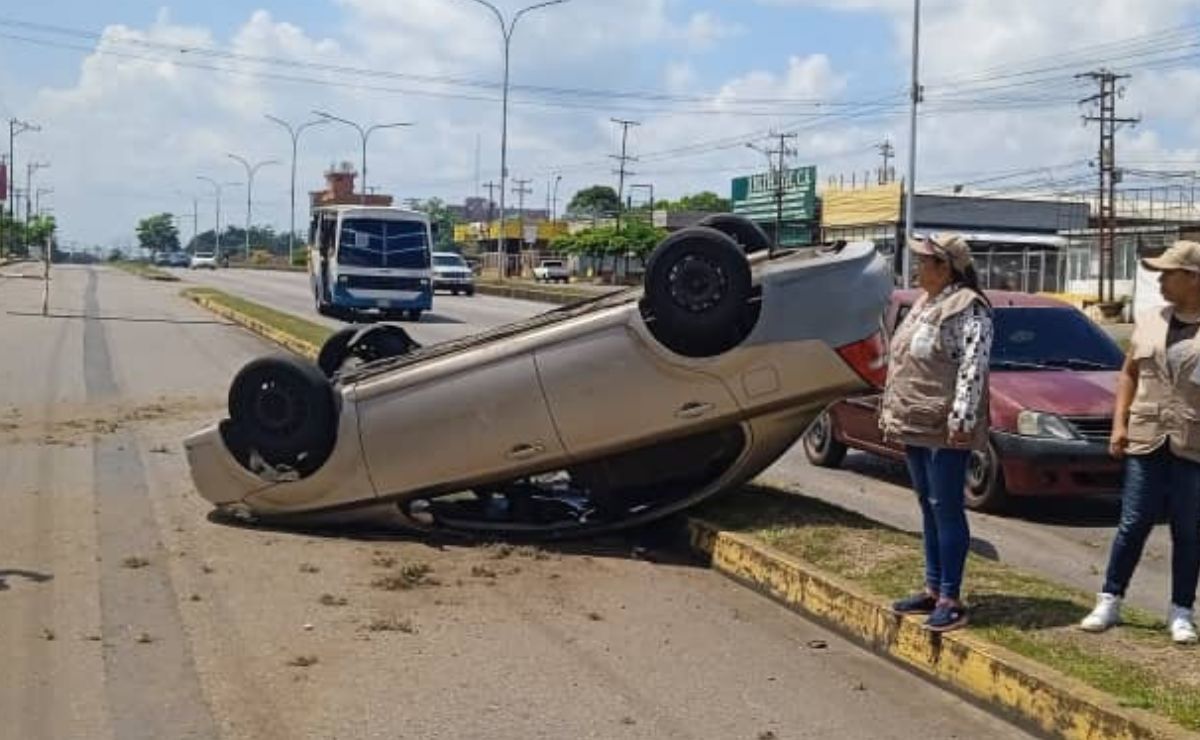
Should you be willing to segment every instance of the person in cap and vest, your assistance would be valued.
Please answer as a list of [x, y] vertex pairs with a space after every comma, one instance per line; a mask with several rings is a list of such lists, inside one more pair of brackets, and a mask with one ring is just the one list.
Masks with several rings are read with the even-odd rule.
[[968, 463], [972, 450], [986, 447], [989, 427], [988, 370], [993, 332], [990, 303], [981, 291], [967, 242], [959, 235], [936, 235], [908, 242], [917, 259], [917, 282], [924, 292], [897, 329], [891, 343], [888, 376], [881, 404], [880, 425], [886, 439], [905, 445], [909, 473], [922, 511], [925, 564], [925, 590], [895, 602], [892, 609], [901, 614], [929, 614], [924, 625], [935, 632], [963, 627], [969, 619], [960, 594], [970, 538], [964, 495]]
[[1103, 585], [1094, 609], [1079, 625], [1084, 631], [1101, 632], [1120, 622], [1120, 605], [1153, 526], [1164, 513], [1169, 520], [1172, 543], [1172, 595], [1166, 624], [1174, 642], [1187, 645], [1198, 641], [1192, 613], [1200, 567], [1200, 334], [1200, 242], [1177, 241], [1158, 258], [1142, 260], [1144, 268], [1162, 273], [1158, 282], [1167, 306], [1138, 317], [1125, 361], [1119, 376], [1110, 446], [1111, 455], [1125, 460], [1122, 510]]

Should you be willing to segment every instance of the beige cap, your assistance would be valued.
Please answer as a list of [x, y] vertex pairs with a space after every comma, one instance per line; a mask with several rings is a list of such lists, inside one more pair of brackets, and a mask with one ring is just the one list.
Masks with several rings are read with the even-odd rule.
[[1146, 269], [1154, 271], [1183, 270], [1200, 273], [1200, 243], [1184, 240], [1180, 240], [1175, 242], [1157, 258], [1147, 258], [1142, 260], [1143, 265]]
[[913, 238], [908, 241], [909, 246], [913, 252], [934, 257], [949, 262], [954, 269], [962, 271], [972, 264], [972, 257], [969, 245], [960, 234], [934, 234], [921, 238]]

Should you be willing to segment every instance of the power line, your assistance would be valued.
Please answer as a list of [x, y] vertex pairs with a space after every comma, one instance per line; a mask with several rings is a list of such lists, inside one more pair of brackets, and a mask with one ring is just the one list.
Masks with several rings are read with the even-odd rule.
[[637, 174], [628, 170], [626, 166], [628, 162], [634, 162], [638, 161], [636, 157], [632, 157], [627, 154], [628, 133], [630, 128], [642, 125], [637, 121], [612, 118], [611, 121], [622, 127], [621, 148], [621, 155], [609, 155], [619, 161], [619, 168], [613, 172], [619, 176], [617, 192], [618, 200], [616, 223], [616, 231], [620, 233], [621, 217], [624, 205], [624, 184], [626, 176]]

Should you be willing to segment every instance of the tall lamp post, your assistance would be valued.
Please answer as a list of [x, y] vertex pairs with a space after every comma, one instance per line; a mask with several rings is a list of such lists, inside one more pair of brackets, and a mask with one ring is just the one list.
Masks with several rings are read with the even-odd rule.
[[328, 119], [320, 119], [306, 122], [295, 127], [286, 121], [270, 114], [265, 114], [266, 118], [286, 129], [290, 137], [292, 145], [290, 197], [290, 224], [288, 240], [288, 248], [289, 266], [293, 264], [294, 258], [295, 215], [296, 203], [296, 178], [298, 143], [299, 137], [305, 129], [317, 125], [323, 125], [328, 123]]
[[525, 7], [517, 11], [507, 25], [503, 13], [487, 0], [472, 0], [490, 9], [499, 23], [504, 42], [504, 60], [501, 147], [500, 217], [499, 256], [499, 277], [504, 280], [507, 264], [506, 233], [506, 212], [505, 207], [507, 168], [507, 124], [511, 41], [517, 23], [525, 14], [538, 9], [567, 2], [569, 0], [549, 0]]
[[253, 164], [236, 154], [230, 153], [226, 155], [243, 165], [247, 174], [247, 202], [244, 257], [247, 263], [249, 262], [250, 242], [250, 233], [252, 213], [252, 190], [254, 178], [258, 170], [264, 166], [280, 163], [276, 160], [266, 160]]
[[222, 188], [226, 186], [237, 186], [241, 184], [237, 182], [229, 182], [221, 183], [212, 178], [205, 176], [196, 176], [197, 179], [210, 183], [213, 186], [215, 194], [215, 227], [214, 231], [215, 241], [214, 257], [219, 262], [221, 256], [220, 231], [221, 219], [221, 196]]
[[552, 206], [551, 218], [552, 222], [557, 223], [557, 198], [558, 188], [563, 178], [561, 174], [555, 177], [553, 189]]
[[404, 127], [415, 125], [409, 122], [400, 122], [380, 124], [375, 124], [365, 128], [357, 123], [331, 114], [326, 112], [313, 110], [313, 113], [327, 120], [339, 122], [357, 129], [360, 136], [362, 149], [361, 154], [361, 161], [362, 179], [360, 191], [360, 203], [365, 205], [367, 189], [367, 146], [370, 134], [376, 130], [381, 129]]

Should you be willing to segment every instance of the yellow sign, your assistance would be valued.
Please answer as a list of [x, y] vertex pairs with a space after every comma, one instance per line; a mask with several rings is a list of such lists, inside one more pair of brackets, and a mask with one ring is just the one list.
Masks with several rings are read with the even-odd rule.
[[827, 189], [822, 195], [822, 227], [847, 227], [874, 224], [895, 223], [900, 220], [902, 192], [899, 182], [861, 190]]

